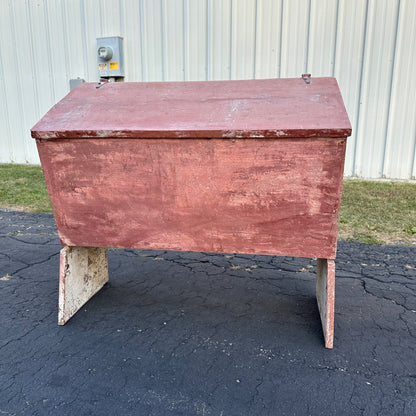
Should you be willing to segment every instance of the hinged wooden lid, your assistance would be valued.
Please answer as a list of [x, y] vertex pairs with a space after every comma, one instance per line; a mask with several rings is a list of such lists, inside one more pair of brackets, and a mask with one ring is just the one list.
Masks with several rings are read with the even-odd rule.
[[332, 78], [312, 78], [309, 84], [302, 79], [283, 79], [228, 81], [121, 83], [107, 83], [98, 88], [96, 83], [84, 83], [73, 90], [49, 111], [32, 129], [32, 137], [42, 139], [105, 137], [120, 138], [241, 138], [345, 137], [351, 135], [351, 127], [336, 80]]

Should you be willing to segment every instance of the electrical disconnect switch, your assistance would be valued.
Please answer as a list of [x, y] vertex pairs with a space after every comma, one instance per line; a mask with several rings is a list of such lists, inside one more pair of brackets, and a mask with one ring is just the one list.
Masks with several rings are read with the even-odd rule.
[[124, 77], [124, 67], [123, 44], [123, 38], [118, 36], [110, 37], [97, 38], [97, 50], [98, 72], [99, 78], [119, 78]]

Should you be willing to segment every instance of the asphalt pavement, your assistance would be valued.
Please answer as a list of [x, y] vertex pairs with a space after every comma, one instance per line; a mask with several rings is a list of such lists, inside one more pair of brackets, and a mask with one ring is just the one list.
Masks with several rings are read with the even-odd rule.
[[57, 326], [59, 253], [61, 247], [52, 215], [4, 211], [0, 212], [0, 415], [280, 415], [416, 415], [416, 247], [366, 245], [355, 242], [339, 242], [336, 268], [335, 337], [333, 350], [325, 349], [315, 295], [316, 260], [310, 259], [251, 255], [110, 249], [109, 254], [110, 282], [64, 326]]

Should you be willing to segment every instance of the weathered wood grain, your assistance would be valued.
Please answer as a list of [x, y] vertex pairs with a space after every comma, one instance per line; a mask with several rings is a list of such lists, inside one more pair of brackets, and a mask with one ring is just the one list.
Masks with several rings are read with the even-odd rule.
[[264, 139], [207, 140], [159, 139], [89, 139], [38, 140], [37, 144], [58, 229], [62, 244], [72, 246], [119, 247], [218, 252], [240, 252], [324, 258], [335, 258], [336, 250], [338, 213], [341, 193], [343, 165], [346, 140], [331, 138], [270, 140]]
[[325, 339], [325, 347], [330, 349], [333, 348], [334, 330], [334, 314], [335, 292], [335, 263], [333, 259], [324, 259], [320, 258], [317, 262], [316, 298], [320, 314], [324, 337]]
[[60, 253], [60, 270], [59, 293], [59, 301], [58, 324], [63, 325], [93, 296], [101, 289], [108, 280], [108, 269], [107, 248], [85, 247], [64, 247]]

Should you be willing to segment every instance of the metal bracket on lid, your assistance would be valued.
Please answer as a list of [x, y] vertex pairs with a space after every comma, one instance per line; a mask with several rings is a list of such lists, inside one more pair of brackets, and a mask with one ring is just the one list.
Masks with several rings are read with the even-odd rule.
[[105, 78], [100, 78], [100, 79], [96, 86], [97, 89], [104, 85], [105, 84], [109, 82], [109, 80]]
[[302, 76], [301, 76], [303, 80], [304, 80], [306, 84], [310, 84], [311, 82], [311, 74], [302, 74]]

